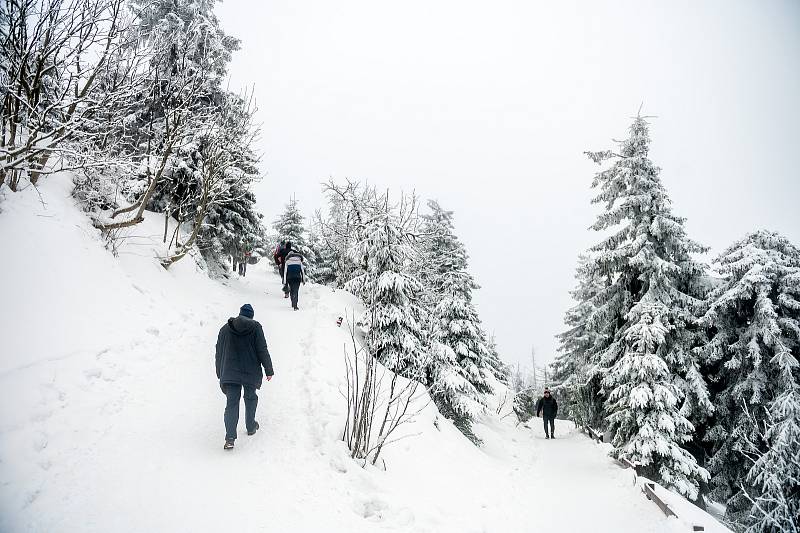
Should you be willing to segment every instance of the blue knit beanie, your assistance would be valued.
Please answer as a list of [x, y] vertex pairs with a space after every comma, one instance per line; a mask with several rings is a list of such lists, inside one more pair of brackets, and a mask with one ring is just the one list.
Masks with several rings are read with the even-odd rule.
[[254, 311], [251, 305], [249, 304], [244, 304], [240, 309], [240, 315], [252, 319], [254, 316]]

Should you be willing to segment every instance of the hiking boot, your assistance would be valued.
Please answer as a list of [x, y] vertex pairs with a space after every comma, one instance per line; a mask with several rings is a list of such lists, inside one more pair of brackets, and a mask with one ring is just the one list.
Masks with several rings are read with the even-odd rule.
[[234, 440], [226, 440], [224, 446], [224, 450], [230, 450], [234, 448]]
[[548, 435], [547, 434], [545, 438], [547, 439], [550, 439], [550, 436]]
[[247, 435], [251, 436], [255, 434], [260, 428], [259, 423], [257, 422], [255, 422], [255, 427], [251, 430], [247, 430]]

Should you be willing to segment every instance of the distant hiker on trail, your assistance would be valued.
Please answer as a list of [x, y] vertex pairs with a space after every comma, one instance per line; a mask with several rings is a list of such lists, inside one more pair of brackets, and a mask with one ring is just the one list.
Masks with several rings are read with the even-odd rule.
[[216, 374], [220, 382], [220, 386], [227, 399], [224, 417], [226, 431], [224, 449], [232, 449], [237, 435], [240, 398], [244, 389], [245, 419], [247, 435], [254, 435], [260, 426], [255, 419], [258, 398], [256, 392], [262, 385], [262, 365], [267, 381], [271, 380], [274, 373], [270, 356], [261, 324], [253, 319], [254, 311], [250, 304], [246, 304], [241, 307], [238, 317], [228, 319], [227, 323], [220, 329], [216, 346]]
[[292, 243], [286, 240], [279, 254], [280, 260], [280, 272], [283, 283], [283, 290], [285, 298], [289, 298], [290, 289], [286, 281], [285, 271], [286, 267], [286, 259], [288, 255], [292, 252]]
[[278, 267], [281, 280], [283, 277], [283, 269], [282, 260], [284, 255], [283, 253], [285, 245], [285, 241], [281, 241], [276, 247], [275, 252], [274, 250], [273, 256], [275, 263]]
[[[545, 388], [543, 397], [538, 400], [536, 407], [536, 413], [537, 417], [542, 415], [544, 424], [546, 439], [554, 438], [554, 422], [557, 415], [558, 408], [556, 400], [551, 395], [549, 388]], [[548, 422], [549, 424], [549, 433], [548, 430]]]
[[247, 263], [249, 262], [250, 252], [244, 252], [238, 266], [238, 274], [243, 277], [246, 276]]
[[284, 285], [288, 286], [291, 297], [291, 305], [294, 310], [298, 310], [298, 306], [299, 288], [301, 283], [305, 284], [305, 273], [303, 263], [304, 258], [300, 252], [292, 250], [285, 256], [284, 281]]

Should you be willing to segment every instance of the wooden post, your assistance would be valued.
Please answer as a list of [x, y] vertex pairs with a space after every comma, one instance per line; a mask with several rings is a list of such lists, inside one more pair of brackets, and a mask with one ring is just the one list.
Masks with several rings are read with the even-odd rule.
[[603, 442], [603, 437], [601, 433], [597, 431], [592, 428], [588, 428], [590, 433], [591, 437], [601, 443]]
[[628, 468], [632, 469], [633, 473], [633, 485], [636, 485], [638, 478], [638, 473], [636, 469], [636, 465], [632, 463], [629, 459], [623, 457], [619, 459], [619, 463], [624, 467], [622, 468]]

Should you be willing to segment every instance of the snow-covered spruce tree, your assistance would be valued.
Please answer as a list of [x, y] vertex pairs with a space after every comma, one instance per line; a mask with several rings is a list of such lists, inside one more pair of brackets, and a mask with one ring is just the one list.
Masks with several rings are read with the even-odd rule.
[[[723, 280], [709, 295], [707, 312], [701, 321], [713, 335], [702, 352], [710, 369], [714, 395], [715, 414], [707, 436], [714, 446], [710, 462], [712, 498], [727, 505], [726, 518], [741, 528], [749, 527], [753, 531], [789, 531], [792, 518], [796, 528], [800, 506], [800, 461], [797, 457], [799, 449], [800, 399], [798, 395], [800, 344], [800, 250], [781, 235], [763, 230], [748, 235], [724, 251], [716, 261], [716, 268]], [[755, 463], [744, 460], [743, 454], [755, 459]]]
[[286, 205], [284, 212], [272, 223], [279, 242], [290, 241], [294, 250], [298, 250], [304, 257], [307, 264], [307, 274], [310, 279], [316, 281], [315, 262], [315, 255], [313, 250], [308, 245], [305, 237], [306, 233], [304, 222], [305, 217], [300, 213], [296, 199], [292, 198]]
[[425, 288], [423, 300], [430, 313], [430, 333], [433, 346], [433, 354], [428, 371], [428, 383], [432, 388], [432, 396], [442, 414], [453, 420], [456, 426], [474, 442], [478, 442], [471, 429], [472, 421], [483, 411], [484, 395], [492, 392], [490, 376], [499, 372], [499, 379], [504, 380], [505, 376], [495, 350], [488, 343], [472, 300], [472, 291], [478, 287], [467, 268], [467, 254], [464, 246], [455, 235], [452, 220], [453, 212], [444, 210], [436, 201], [428, 201], [429, 213], [423, 216], [421, 255], [419, 275]]
[[399, 209], [391, 206], [387, 193], [379, 197], [375, 196], [362, 214], [361, 223], [354, 242], [349, 251], [349, 259], [358, 266], [358, 274], [344, 286], [365, 303], [364, 325], [367, 329], [366, 343], [369, 353], [387, 368], [408, 378], [423, 381], [428, 362], [425, 337], [422, 324], [424, 310], [418, 298], [422, 291], [420, 283], [410, 272], [415, 251], [411, 242], [416, 214], [413, 202], [403, 202]]
[[238, 261], [243, 259], [245, 253], [249, 252], [259, 258], [270, 256], [270, 244], [266, 240], [266, 231], [263, 224], [263, 215], [255, 211], [255, 196], [249, 188], [249, 183], [233, 186], [219, 202], [211, 207], [198, 236], [198, 246], [208, 264], [216, 264], [222, 271], [221, 264], [226, 258], [233, 257]]
[[304, 222], [304, 217], [300, 212], [298, 208], [296, 199], [292, 198], [286, 205], [284, 212], [274, 221], [273, 227], [276, 232], [279, 241], [290, 241], [294, 247], [298, 249], [302, 252], [306, 244]]
[[800, 448], [800, 388], [797, 376], [797, 358], [784, 351], [777, 356], [782, 370], [782, 380], [786, 389], [771, 404], [762, 439], [767, 447], [766, 451], [759, 453], [754, 443], [750, 451], [756, 459], [754, 464], [748, 473], [747, 481], [754, 488], [751, 500], [753, 506], [751, 514], [746, 521], [748, 533], [756, 533], [765, 531], [800, 532], [800, 460], [797, 453]]
[[661, 482], [692, 499], [697, 499], [700, 480], [705, 480], [707, 473], [697, 465], [695, 458], [680, 445], [692, 439], [693, 426], [678, 410], [679, 392], [665, 360], [657, 354], [665, 342], [669, 329], [662, 320], [669, 315], [662, 304], [640, 304], [636, 312], [638, 320], [628, 328], [626, 333], [627, 349], [603, 381], [609, 392], [607, 405], [609, 425], [616, 431], [614, 442], [617, 455], [644, 465], [644, 472], [649, 475], [656, 474]]
[[327, 246], [325, 240], [321, 237], [323, 230], [315, 223], [310, 231], [307, 245], [310, 252], [314, 259], [313, 268], [313, 280], [317, 283], [324, 285], [336, 285], [336, 280], [335, 268], [336, 259], [331, 248]]
[[[591, 261], [587, 266], [595, 275], [609, 279], [594, 298], [595, 306], [591, 319], [596, 335], [605, 336], [607, 344], [597, 355], [606, 403], [608, 427], [615, 432], [613, 453], [640, 464], [645, 475], [651, 475], [693, 500], [698, 500], [700, 483], [708, 479], [708, 472], [698, 465], [696, 459], [682, 448], [692, 440], [692, 425], [681, 410], [681, 402], [688, 396], [697, 409], [712, 410], [703, 380], [686, 381], [685, 377], [696, 365], [692, 349], [697, 340], [695, 309], [702, 299], [704, 266], [692, 258], [691, 253], [704, 251], [703, 247], [688, 238], [684, 229], [684, 220], [671, 213], [671, 203], [659, 177], [660, 170], [648, 157], [650, 141], [647, 122], [639, 115], [630, 128], [630, 137], [621, 143], [619, 154], [608, 151], [587, 154], [597, 163], [613, 159], [613, 165], [597, 174], [592, 185], [600, 191], [592, 203], [603, 203], [606, 208], [592, 227], [611, 234], [591, 249]], [[703, 413], [684, 413], [699, 419]]]
[[431, 360], [427, 372], [427, 382], [432, 388], [432, 396], [440, 411], [446, 417], [452, 419], [457, 427], [474, 442], [478, 442], [471, 428], [472, 421], [484, 411], [484, 395], [493, 391], [487, 378], [491, 371], [486, 367], [489, 351], [481, 340], [477, 315], [473, 305], [463, 295], [464, 285], [470, 283], [471, 277], [464, 271], [454, 271], [441, 274], [439, 291], [436, 295], [438, 301], [432, 308], [430, 330], [434, 356]]
[[559, 394], [559, 403], [563, 405], [563, 412], [567, 413], [577, 424], [598, 428], [602, 426], [605, 416], [603, 398], [600, 394], [602, 377], [598, 370], [598, 352], [608, 344], [604, 342], [605, 338], [592, 321], [596, 305], [595, 298], [605, 283], [589, 268], [590, 262], [589, 256], [580, 256], [576, 274], [579, 285], [570, 293], [577, 304], [566, 312], [564, 320], [569, 329], [557, 336], [559, 343], [559, 353], [551, 366], [554, 388]]

